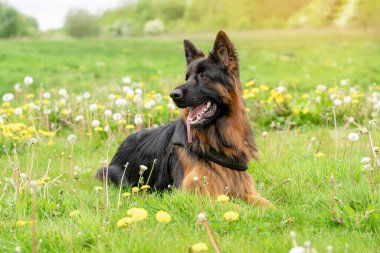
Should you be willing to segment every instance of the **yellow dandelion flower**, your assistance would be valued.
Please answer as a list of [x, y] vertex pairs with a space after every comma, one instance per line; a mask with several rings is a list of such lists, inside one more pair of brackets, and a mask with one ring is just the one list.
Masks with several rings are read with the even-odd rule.
[[316, 158], [320, 158], [325, 157], [325, 154], [319, 151], [314, 154]]
[[192, 252], [196, 252], [207, 251], [208, 249], [207, 245], [205, 243], [201, 242], [199, 243], [194, 244], [191, 248]]
[[224, 219], [227, 221], [236, 221], [238, 219], [239, 215], [237, 212], [231, 211], [229, 211], [224, 214]]
[[103, 128], [101, 127], [95, 127], [94, 130], [96, 132], [102, 132], [103, 130]]
[[97, 192], [103, 191], [103, 187], [99, 186], [95, 187], [94, 186], [94, 191]]
[[298, 108], [294, 108], [292, 111], [294, 115], [297, 115], [295, 116], [299, 115], [300, 112]]
[[309, 98], [309, 94], [303, 94], [302, 96], [302, 100], [303, 99], [305, 100]]
[[16, 226], [23, 226], [27, 224], [27, 222], [23, 220], [19, 220], [16, 222]]
[[145, 209], [141, 208], [132, 208], [127, 211], [127, 214], [132, 217], [133, 221], [138, 222], [136, 221], [141, 221], [147, 218], [148, 214], [148, 213]]
[[135, 193], [139, 192], [140, 188], [139, 190], [139, 187], [132, 187], [132, 189], [131, 189], [133, 193]]
[[260, 85], [260, 89], [263, 91], [268, 91], [269, 89], [270, 88], [266, 85]]
[[156, 213], [156, 220], [161, 223], [167, 223], [171, 221], [171, 215], [168, 213], [164, 211], [160, 211]]
[[126, 192], [122, 194], [122, 196], [127, 198], [128, 197], [132, 194], [130, 192]]
[[51, 140], [49, 140], [47, 143], [48, 146], [51, 146], [55, 143]]
[[136, 127], [133, 125], [129, 125], [131, 124], [125, 126], [127, 127], [125, 128], [130, 129], [134, 129]]
[[302, 111], [302, 113], [306, 115], [307, 114], [311, 111], [310, 110], [309, 108], [304, 108]]
[[140, 188], [143, 190], [147, 190], [151, 188], [149, 185], [142, 185]]
[[132, 218], [130, 217], [127, 217], [123, 218], [117, 221], [117, 224], [116, 224], [118, 228], [125, 227], [134, 222]]
[[249, 87], [254, 85], [255, 84], [255, 80], [251, 80], [246, 83], [245, 84], [246, 87]]
[[79, 210], [73, 210], [75, 211], [71, 211], [69, 214], [70, 217], [75, 217], [80, 215], [80, 214]]
[[230, 198], [226, 195], [220, 195], [218, 196], [217, 197], [217, 202], [226, 202], [230, 201]]

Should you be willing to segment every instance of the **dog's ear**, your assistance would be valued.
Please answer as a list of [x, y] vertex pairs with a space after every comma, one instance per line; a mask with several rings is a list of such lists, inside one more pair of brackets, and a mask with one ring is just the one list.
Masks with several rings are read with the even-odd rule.
[[214, 60], [220, 63], [226, 67], [228, 71], [239, 74], [238, 71], [238, 59], [236, 51], [234, 46], [229, 39], [227, 35], [224, 31], [219, 31], [216, 37], [214, 44], [213, 51], [210, 53], [209, 58]]
[[195, 47], [193, 43], [188, 40], [184, 40], [184, 45], [186, 61], [187, 65], [188, 65], [193, 61], [198, 58], [204, 57], [204, 53]]

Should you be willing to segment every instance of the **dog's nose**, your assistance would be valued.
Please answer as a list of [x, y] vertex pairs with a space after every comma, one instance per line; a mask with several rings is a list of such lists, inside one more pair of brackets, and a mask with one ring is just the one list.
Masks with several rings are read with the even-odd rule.
[[170, 97], [173, 99], [178, 99], [182, 98], [183, 94], [182, 90], [180, 89], [175, 89], [170, 93]]

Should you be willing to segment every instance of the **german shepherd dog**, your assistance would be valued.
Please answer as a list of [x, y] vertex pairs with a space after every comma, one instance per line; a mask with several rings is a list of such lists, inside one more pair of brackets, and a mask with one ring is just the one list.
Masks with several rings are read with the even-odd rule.
[[[198, 187], [203, 194], [210, 196], [215, 196], [226, 193], [231, 196], [244, 199], [247, 203], [263, 207], [270, 207], [271, 203], [257, 193], [252, 178], [247, 171], [247, 164], [251, 158], [257, 158], [258, 153], [247, 118], [242, 93], [242, 89], [239, 77], [239, 67], [237, 55], [235, 48], [225, 33], [221, 30], [217, 35], [212, 51], [207, 57], [189, 41], [185, 40], [184, 45], [187, 67], [185, 83], [175, 88], [170, 95], [177, 106], [183, 109], [183, 117], [164, 126], [140, 131], [127, 137], [121, 144], [108, 167], [100, 169], [97, 174], [98, 178], [103, 179], [106, 174], [111, 182], [131, 186], [137, 186], [140, 176], [140, 165], [145, 165], [148, 169], [143, 176], [150, 174], [149, 185], [156, 190], [165, 190], [170, 185], [185, 191], [193, 191]], [[198, 182], [198, 180], [207, 179], [207, 183]], [[150, 171], [154, 161], [156, 166]]]

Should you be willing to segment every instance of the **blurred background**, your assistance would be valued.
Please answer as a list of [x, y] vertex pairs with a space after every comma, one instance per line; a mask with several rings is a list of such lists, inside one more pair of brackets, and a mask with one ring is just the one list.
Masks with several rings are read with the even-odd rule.
[[253, 80], [271, 87], [282, 85], [296, 92], [308, 91], [321, 83], [334, 85], [343, 79], [350, 79], [352, 83], [364, 87], [379, 82], [380, 48], [380, 0], [209, 0], [4, 0], [0, 0], [0, 93], [12, 91], [27, 76], [32, 76], [35, 81], [31, 89], [64, 87], [78, 93], [86, 89], [101, 93], [120, 86], [123, 76], [129, 76], [137, 86], [166, 93], [183, 81], [185, 66], [182, 40], [188, 38], [206, 52], [210, 50], [217, 31], [225, 30], [237, 48], [240, 58], [241, 79], [243, 83]]
[[169, 34], [183, 32], [200, 32], [215, 31], [222, 28], [231, 30], [288, 29], [332, 28], [380, 29], [380, 21], [378, 15], [380, 11], [380, 0], [268, 0], [264, 1], [258, 0], [211, 0], [207, 1], [195, 0], [90, 0], [0, 0], [0, 38], [21, 37], [72, 37], [76, 38], [91, 37], [123, 37], [147, 35]]

